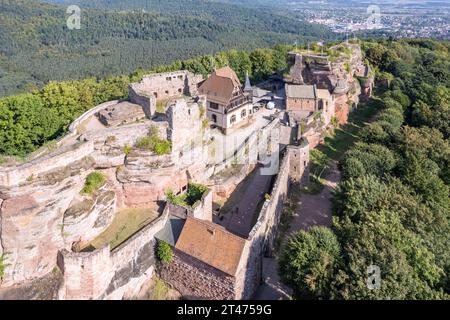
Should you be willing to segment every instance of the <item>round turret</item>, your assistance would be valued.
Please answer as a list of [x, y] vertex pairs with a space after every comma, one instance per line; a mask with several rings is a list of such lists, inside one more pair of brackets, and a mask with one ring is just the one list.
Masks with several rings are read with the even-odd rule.
[[333, 93], [336, 94], [345, 94], [348, 92], [349, 88], [346, 80], [344, 79], [338, 79], [335, 87]]

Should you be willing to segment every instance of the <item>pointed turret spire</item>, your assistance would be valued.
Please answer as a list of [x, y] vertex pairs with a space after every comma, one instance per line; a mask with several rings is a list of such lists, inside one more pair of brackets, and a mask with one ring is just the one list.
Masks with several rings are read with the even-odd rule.
[[251, 83], [249, 77], [248, 71], [247, 70], [246, 75], [245, 84], [244, 91], [251, 91], [252, 89]]

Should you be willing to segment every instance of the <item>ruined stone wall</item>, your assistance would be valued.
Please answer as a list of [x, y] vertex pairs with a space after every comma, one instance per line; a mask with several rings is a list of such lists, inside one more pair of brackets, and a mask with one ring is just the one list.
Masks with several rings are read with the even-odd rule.
[[175, 71], [177, 72], [172, 72], [149, 75], [143, 77], [142, 81], [138, 83], [134, 83], [129, 86], [129, 98], [131, 102], [141, 105], [143, 108], [145, 113], [149, 118], [155, 114], [156, 110], [156, 102], [162, 100], [182, 95], [191, 96], [197, 95], [197, 84], [202, 80], [202, 76], [196, 76], [187, 71]]
[[73, 252], [65, 249], [60, 251], [58, 255], [58, 265], [63, 275], [64, 280], [59, 291], [59, 299], [121, 299], [135, 296], [143, 284], [152, 277], [156, 262], [155, 255], [155, 234], [165, 226], [169, 216], [169, 210], [167, 206], [162, 215], [131, 237], [118, 247], [111, 251], [109, 245], [92, 252]]
[[0, 168], [0, 192], [5, 188], [21, 185], [21, 183], [27, 183], [27, 180], [31, 180], [31, 177], [35, 177], [45, 172], [69, 165], [70, 163], [81, 159], [91, 154], [94, 149], [94, 144], [89, 141], [87, 142], [82, 142], [66, 147], [60, 149], [45, 156], [19, 166], [8, 168]]
[[96, 114], [100, 111], [109, 107], [115, 105], [119, 103], [119, 100], [115, 100], [113, 101], [109, 101], [101, 104], [87, 111], [82, 115], [75, 120], [69, 127], [69, 132], [72, 133], [76, 133], [79, 126], [85, 121]]
[[130, 85], [129, 87], [129, 91], [128, 95], [130, 102], [141, 105], [146, 116], [146, 117], [150, 118], [155, 114], [156, 110], [156, 98], [154, 95], [139, 91], [140, 90], [134, 87], [135, 86]]
[[94, 299], [100, 297], [105, 291], [112, 276], [112, 268], [109, 245], [101, 249], [90, 252], [75, 253], [65, 249], [59, 252], [58, 257], [58, 265], [63, 275], [64, 279], [61, 287], [59, 291], [59, 299], [65, 299], [69, 300], [74, 299]]
[[237, 298], [235, 295], [235, 278], [202, 262], [201, 261], [174, 248], [173, 250], [174, 258], [170, 264], [160, 264], [158, 271], [160, 277], [166, 282], [173, 286], [182, 294], [185, 299], [196, 300], [232, 300]]
[[301, 141], [299, 146], [288, 146], [287, 149], [289, 159], [289, 175], [293, 183], [297, 183], [304, 184], [308, 182], [309, 176], [310, 151], [310, 145], [305, 141]]
[[192, 215], [193, 217], [198, 219], [207, 221], [212, 222], [212, 214], [213, 216], [212, 207], [212, 194], [211, 190], [208, 190], [206, 194], [204, 194], [201, 200], [198, 204], [192, 211]]

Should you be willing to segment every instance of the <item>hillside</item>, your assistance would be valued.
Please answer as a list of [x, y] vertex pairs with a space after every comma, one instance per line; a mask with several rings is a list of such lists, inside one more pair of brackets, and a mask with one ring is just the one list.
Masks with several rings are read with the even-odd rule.
[[[316, 39], [329, 39], [333, 36], [326, 28], [309, 24], [268, 10], [246, 8], [242, 6], [205, 1], [184, 1], [180, 0], [160, 1], [127, 1], [125, 7], [118, 1], [70, 1], [70, 4], [79, 3], [82, 9], [81, 30], [68, 30], [66, 26], [66, 5], [45, 4], [33, 0], [5, 1], [0, 2], [0, 43], [0, 96], [18, 93], [41, 87], [50, 80], [60, 80], [79, 79], [87, 77], [103, 77], [132, 72], [138, 68], [150, 68], [182, 59], [232, 48], [247, 50], [283, 43]], [[149, 10], [128, 10], [142, 8], [143, 2]], [[65, 1], [51, 1], [61, 3]], [[105, 7], [111, 10], [106, 12]]]
[[[363, 126], [353, 138], [357, 141], [346, 153], [339, 155], [339, 168], [342, 178], [333, 193], [333, 218], [331, 228], [317, 227], [296, 233], [288, 241], [280, 260], [280, 276], [294, 291], [295, 299], [389, 300], [450, 299], [450, 203], [449, 199], [450, 171], [450, 147], [449, 143], [450, 131], [450, 81], [449, 43], [430, 40], [411, 40], [364, 42], [365, 56], [374, 68], [377, 81], [376, 95], [369, 103], [377, 111], [370, 124]], [[314, 165], [328, 161], [331, 147], [338, 151], [339, 132], [332, 139], [328, 139], [328, 147], [312, 152]]]

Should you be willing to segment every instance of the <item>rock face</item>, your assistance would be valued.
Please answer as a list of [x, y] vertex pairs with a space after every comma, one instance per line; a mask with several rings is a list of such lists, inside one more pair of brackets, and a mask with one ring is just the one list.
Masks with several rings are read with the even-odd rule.
[[[342, 43], [331, 48], [332, 51], [338, 53], [337, 58], [330, 58], [329, 56], [320, 54], [307, 54], [301, 55], [297, 53], [291, 53], [290, 56], [291, 65], [290, 72], [285, 78], [286, 82], [296, 84], [301, 84], [316, 85], [318, 89], [327, 89], [332, 95], [334, 102], [335, 115], [341, 125], [347, 123], [349, 112], [359, 103], [360, 99], [365, 99], [366, 95], [370, 96], [372, 88], [372, 82], [369, 75], [369, 67], [363, 63], [361, 47], [356, 44]], [[367, 81], [363, 80], [364, 86], [362, 90], [357, 77], [367, 77]]]
[[78, 199], [74, 200], [64, 214], [63, 221], [62, 232], [64, 240], [67, 246], [71, 246], [74, 242], [87, 242], [93, 239], [103, 232], [111, 223], [114, 218], [116, 210], [116, 193], [106, 186], [96, 194], [94, 198], [88, 197], [80, 200]]
[[[145, 208], [157, 200], [165, 199], [165, 192], [169, 189], [179, 192], [193, 179], [203, 179], [205, 166], [204, 143], [209, 129], [202, 126], [204, 115], [200, 107], [201, 99], [179, 95], [178, 86], [182, 88], [182, 94], [190, 94], [196, 91], [196, 83], [200, 80], [186, 71], [153, 78], [165, 83], [156, 83], [155, 90], [169, 91], [169, 95], [177, 94], [168, 103], [168, 113], [159, 120], [141, 119], [144, 114], [145, 106], [138, 106], [134, 104], [111, 102], [98, 107], [82, 116], [82, 121], [78, 118], [71, 127], [70, 137], [63, 138], [55, 151], [13, 168], [0, 168], [0, 253], [5, 255], [5, 273], [0, 283], [1, 287], [8, 287], [45, 276], [55, 268], [59, 251], [65, 249], [70, 251], [74, 242], [92, 240], [109, 226], [118, 208]], [[140, 150], [135, 146], [138, 139], [148, 136], [152, 128], [157, 128], [160, 138], [170, 140], [172, 149], [168, 155], [157, 155], [150, 151]], [[107, 184], [92, 197], [84, 197], [79, 194], [84, 185], [87, 175], [94, 171], [101, 171], [107, 178]], [[99, 126], [89, 127], [79, 135], [77, 128], [98, 115], [108, 127]], [[143, 84], [143, 89], [150, 89], [155, 83], [147, 79]], [[167, 89], [169, 83], [173, 88]]]
[[108, 127], [122, 125], [127, 123], [131, 123], [139, 120], [145, 118], [145, 113], [143, 112], [143, 108], [139, 105], [126, 102], [121, 102], [116, 105], [108, 107], [102, 110], [98, 113], [98, 117], [101, 123]]
[[64, 246], [62, 230], [64, 210], [68, 208], [74, 197], [84, 185], [84, 180], [93, 164], [93, 159], [84, 157], [82, 160], [70, 163], [65, 167], [44, 173], [20, 185], [9, 188], [2, 188], [0, 195], [4, 200], [1, 207], [1, 242], [6, 258], [6, 266], [2, 286], [8, 286], [23, 281], [43, 276], [52, 270], [56, 263], [56, 252]]

